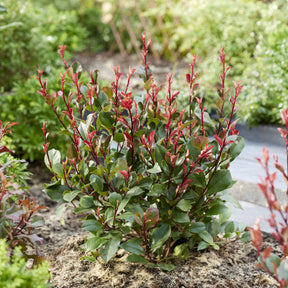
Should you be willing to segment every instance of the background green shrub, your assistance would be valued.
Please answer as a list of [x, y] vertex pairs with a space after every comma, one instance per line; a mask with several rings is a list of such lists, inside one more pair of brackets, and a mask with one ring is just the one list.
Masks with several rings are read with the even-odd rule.
[[47, 282], [50, 277], [48, 270], [49, 266], [47, 262], [40, 264], [37, 268], [31, 269], [26, 269], [26, 262], [21, 256], [20, 247], [16, 247], [13, 252], [13, 256], [9, 256], [7, 249], [9, 248], [4, 239], [0, 239], [0, 288], [40, 288], [51, 287]]
[[0, 87], [4, 87], [5, 90], [10, 90], [15, 82], [26, 78], [30, 75], [35, 74], [37, 69], [38, 65], [45, 64], [48, 72], [51, 67], [61, 63], [54, 60], [54, 55], [57, 50], [58, 45], [62, 43], [67, 45], [71, 48], [70, 51], [74, 52], [85, 48], [85, 41], [88, 35], [86, 31], [77, 20], [75, 12], [58, 12], [53, 6], [37, 8], [29, 1], [23, 0], [3, 0], [0, 12], [0, 44], [0, 57], [1, 61], [0, 76]]
[[275, 8], [267, 11], [265, 16], [259, 25], [265, 27], [264, 35], [258, 44], [255, 53], [255, 62], [247, 67], [243, 73], [245, 77], [245, 83], [244, 94], [242, 104], [242, 115], [245, 121], [252, 125], [256, 125], [265, 123], [282, 124], [279, 110], [284, 109], [288, 107], [288, 87], [287, 76], [288, 68], [287, 64], [288, 50], [288, 21], [286, 16], [288, 12], [288, 4], [277, 0], [278, 6], [271, 6]]
[[[90, 0], [69, 0], [63, 1], [51, 0], [32, 0], [33, 4], [40, 8], [45, 6], [52, 5], [60, 12], [67, 12], [67, 11], [77, 15], [77, 23], [80, 23], [86, 30], [88, 34], [85, 48], [90, 50], [94, 52], [99, 51], [105, 50], [109, 50], [111, 44], [114, 40], [110, 27], [106, 22], [106, 24], [101, 21], [102, 13], [102, 4], [100, 1]], [[62, 42], [68, 46], [70, 51], [70, 46], [65, 42]]]
[[173, 48], [178, 49], [185, 55], [190, 51], [194, 54], [199, 55], [201, 80], [202, 87], [200, 93], [204, 97], [209, 110], [215, 110], [217, 97], [215, 88], [220, 87], [221, 84], [219, 76], [219, 72], [221, 68], [221, 63], [213, 55], [217, 54], [225, 46], [226, 58], [227, 64], [233, 67], [228, 74], [228, 79], [240, 80], [245, 68], [255, 61], [253, 57], [257, 43], [261, 37], [264, 27], [257, 24], [257, 21], [262, 18], [265, 7], [263, 3], [246, 2], [239, 0], [233, 0], [203, 1], [196, 0], [189, 3], [183, 1], [178, 11], [181, 23], [174, 31], [171, 41]]

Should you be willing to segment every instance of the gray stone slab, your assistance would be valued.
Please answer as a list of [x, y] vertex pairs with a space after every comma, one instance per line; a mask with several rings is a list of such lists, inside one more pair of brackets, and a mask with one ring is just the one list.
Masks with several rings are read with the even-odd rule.
[[[232, 212], [231, 220], [240, 222], [245, 223], [247, 227], [253, 227], [256, 221], [260, 218], [260, 228], [262, 231], [270, 233], [274, 231], [270, 226], [268, 222], [267, 223], [267, 219], [271, 218], [271, 214], [268, 208], [257, 205], [256, 204], [243, 201], [240, 201], [241, 207], [242, 205], [243, 210], [234, 207], [231, 204]], [[276, 221], [279, 223], [283, 222], [282, 218], [280, 216], [278, 212], [276, 215]]]
[[[284, 145], [278, 146], [265, 142], [252, 142], [245, 139], [245, 146], [241, 154], [231, 163], [230, 168], [231, 174], [234, 179], [239, 180], [245, 181], [253, 183], [260, 183], [260, 177], [265, 178], [265, 172], [264, 170], [256, 159], [257, 158], [262, 159], [262, 150], [265, 146], [269, 151], [270, 159], [269, 163], [270, 163], [269, 167], [272, 173], [276, 171], [275, 167], [273, 166], [274, 160], [272, 154], [277, 155], [280, 163], [286, 168], [286, 153]], [[279, 172], [277, 178], [275, 182], [275, 187], [282, 190], [286, 190], [286, 186], [281, 174]]]
[[[249, 227], [253, 227], [257, 219], [261, 218], [260, 226], [261, 230], [269, 233], [274, 232], [267, 221], [272, 215], [267, 207], [267, 201], [257, 185], [260, 181], [260, 177], [264, 178], [266, 174], [264, 170], [256, 159], [257, 158], [262, 158], [262, 150], [265, 146], [269, 151], [270, 157], [269, 168], [272, 173], [278, 170], [273, 166], [274, 160], [272, 154], [277, 155], [280, 163], [286, 168], [287, 162], [286, 147], [283, 139], [278, 131], [276, 126], [270, 126], [270, 125], [248, 128], [244, 125], [239, 125], [238, 127], [240, 136], [244, 137], [245, 141], [245, 147], [240, 155], [231, 163], [230, 170], [233, 179], [238, 181], [230, 190], [231, 194], [239, 200], [243, 210], [231, 206], [232, 210], [232, 220], [245, 223]], [[279, 171], [276, 178], [275, 185], [277, 198], [281, 205], [287, 204], [287, 187]], [[276, 219], [279, 224], [283, 221], [278, 212]]]

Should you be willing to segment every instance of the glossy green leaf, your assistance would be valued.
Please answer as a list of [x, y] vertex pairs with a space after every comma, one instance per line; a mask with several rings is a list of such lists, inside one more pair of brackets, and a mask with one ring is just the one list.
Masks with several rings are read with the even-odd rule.
[[196, 173], [190, 174], [188, 178], [191, 180], [193, 180], [193, 185], [197, 186], [198, 187], [205, 187], [206, 183], [205, 178], [205, 176], [203, 172], [199, 173]]
[[114, 123], [114, 119], [113, 115], [114, 115], [112, 112], [108, 111], [107, 112], [101, 111], [99, 114], [99, 119], [101, 123], [104, 127], [108, 129], [112, 128], [112, 126]]
[[117, 214], [117, 216], [120, 212], [124, 211], [123, 210], [129, 202], [130, 198], [124, 198], [120, 203], [118, 207]]
[[183, 199], [182, 199], [177, 203], [176, 207], [185, 212], [187, 212], [192, 208], [192, 204], [191, 206], [190, 201]]
[[143, 255], [145, 252], [142, 246], [141, 245], [142, 241], [141, 239], [133, 238], [125, 242], [120, 245], [121, 248], [131, 253], [138, 255]]
[[[210, 117], [208, 113], [205, 111], [204, 110], [203, 116], [204, 124], [209, 125], [207, 126], [215, 127], [215, 125], [213, 121]], [[201, 111], [199, 107], [196, 107], [195, 112], [196, 117], [199, 119], [201, 119]]]
[[184, 243], [179, 245], [178, 245], [174, 248], [174, 252], [172, 253], [176, 256], [180, 256], [184, 258], [182, 259], [186, 259], [190, 256], [189, 255], [188, 243]]
[[113, 137], [113, 139], [116, 143], [120, 143], [124, 142], [125, 138], [124, 139], [124, 134], [122, 133], [115, 133]]
[[226, 205], [222, 204], [216, 204], [212, 206], [206, 213], [208, 215], [218, 215], [226, 213], [229, 209]]
[[44, 160], [46, 167], [50, 169], [50, 165], [49, 160], [50, 160], [52, 167], [56, 164], [59, 163], [61, 163], [61, 154], [58, 150], [54, 149], [52, 149], [48, 151], [49, 161], [47, 155], [45, 154]]
[[63, 198], [63, 194], [65, 191], [69, 191], [69, 189], [67, 186], [63, 185], [60, 184], [60, 181], [56, 182], [58, 183], [55, 183], [48, 185], [44, 188], [44, 192], [53, 200], [57, 202], [61, 203], [65, 202]]
[[[275, 274], [274, 266], [273, 263], [275, 263], [277, 267], [280, 265], [281, 261], [280, 257], [273, 253], [271, 253], [269, 258], [266, 258], [266, 263], [265, 263], [267, 267], [272, 274]], [[260, 262], [262, 262], [261, 259]]]
[[288, 281], [288, 269], [286, 259], [284, 260], [282, 260], [279, 267], [278, 274], [279, 280], [280, 280], [284, 279], [287, 283]]
[[174, 270], [175, 270], [175, 266], [174, 265], [169, 263], [170, 264], [166, 263], [160, 263], [155, 266], [158, 267], [162, 270], [165, 271], [170, 272]]
[[187, 149], [189, 149], [189, 156], [190, 154], [193, 158], [193, 161], [195, 161], [199, 155], [200, 154], [200, 150], [194, 146], [194, 139], [192, 139], [188, 141], [187, 145]]
[[162, 161], [165, 161], [165, 158], [167, 151], [165, 148], [157, 143], [156, 142], [154, 153], [155, 161], [161, 166]]
[[213, 238], [210, 233], [206, 231], [203, 231], [199, 233], [199, 236], [205, 241], [210, 244], [214, 242], [213, 239]]
[[141, 188], [137, 186], [135, 187], [134, 187], [131, 189], [126, 193], [126, 197], [129, 198], [133, 197], [138, 196], [144, 193], [144, 190]]
[[166, 190], [167, 190], [167, 186], [163, 184], [159, 184], [157, 183], [153, 185], [151, 189], [147, 195], [150, 196], [157, 196], [165, 194]]
[[74, 73], [78, 73], [78, 79], [80, 79], [82, 74], [83, 69], [81, 64], [77, 61], [76, 61], [74, 62], [73, 62], [71, 66], [72, 66], [73, 72]]
[[150, 177], [146, 177], [142, 179], [137, 183], [137, 186], [144, 188], [149, 187], [152, 183], [152, 181]]
[[225, 212], [219, 215], [219, 223], [221, 224], [228, 220], [231, 216], [232, 215], [232, 211], [231, 207], [227, 206], [227, 209], [224, 211]]
[[112, 192], [109, 197], [109, 201], [113, 206], [115, 209], [117, 206], [117, 200], [119, 204], [120, 203], [122, 199], [122, 196], [119, 194], [115, 192]]
[[97, 232], [102, 230], [103, 228], [101, 224], [95, 219], [89, 219], [85, 220], [82, 226], [82, 229], [90, 232]]
[[65, 201], [70, 202], [80, 193], [82, 192], [78, 190], [74, 190], [72, 191], [68, 191], [64, 193], [63, 198]]
[[240, 240], [244, 242], [250, 242], [251, 241], [250, 232], [248, 231], [242, 234], [244, 235], [241, 235]]
[[210, 244], [204, 241], [201, 241], [198, 245], [197, 249], [198, 251], [203, 250], [209, 247], [210, 245]]
[[155, 250], [160, 247], [167, 241], [171, 234], [171, 226], [167, 224], [163, 224], [153, 232], [152, 237], [152, 245], [151, 249], [154, 250]]
[[94, 201], [92, 196], [85, 196], [81, 198], [80, 201], [80, 205], [82, 208], [86, 208], [87, 209], [92, 208], [94, 205]]
[[231, 146], [229, 150], [229, 153], [232, 159], [232, 160], [239, 156], [244, 148], [245, 146], [245, 141], [243, 137], [239, 137]]
[[120, 240], [118, 239], [112, 239], [104, 245], [106, 246], [104, 247], [102, 247], [100, 251], [101, 255], [101, 257], [105, 262], [109, 262], [109, 260], [113, 258], [118, 250], [120, 242]]
[[130, 254], [132, 255], [127, 255], [129, 256], [125, 259], [129, 262], [136, 263], [147, 264], [150, 262], [142, 256], [134, 254]]
[[97, 175], [94, 174], [90, 176], [90, 180], [91, 186], [94, 187], [92, 188], [98, 192], [98, 193], [103, 191], [103, 186], [104, 182], [103, 178]]
[[88, 115], [86, 121], [82, 120], [79, 125], [78, 128], [79, 131], [81, 135], [84, 139], [88, 139], [87, 138], [89, 131], [89, 129], [93, 121], [93, 115], [92, 113]]
[[85, 248], [86, 252], [92, 251], [98, 249], [104, 245], [108, 242], [108, 240], [102, 237], [94, 237], [87, 239], [87, 241], [85, 243]]
[[242, 208], [240, 203], [234, 196], [229, 193], [224, 193], [220, 198], [225, 201], [229, 202], [230, 203], [236, 208], [244, 210], [242, 209], [244, 208]]
[[153, 168], [147, 170], [147, 172], [151, 173], [152, 174], [156, 174], [161, 172], [162, 171], [159, 164], [158, 163], [155, 163], [154, 167], [153, 165]]
[[233, 233], [235, 228], [234, 223], [233, 221], [229, 221], [225, 226], [224, 232], [227, 233]]
[[206, 227], [204, 223], [200, 222], [196, 222], [194, 223], [190, 226], [189, 231], [193, 233], [197, 233], [197, 234], [206, 230]]
[[123, 170], [128, 171], [128, 167], [129, 168], [126, 160], [122, 158], [119, 158], [118, 162], [118, 166], [119, 170]]
[[62, 163], [55, 163], [52, 168], [54, 173], [56, 173], [59, 177], [63, 177], [63, 167]]
[[213, 219], [209, 224], [208, 222], [207, 229], [211, 234], [212, 235], [217, 236], [221, 231], [221, 226], [217, 220], [215, 219]]
[[190, 221], [190, 219], [187, 213], [181, 211], [175, 210], [174, 210], [172, 214], [173, 221], [174, 221], [178, 223], [189, 223]]
[[231, 187], [232, 182], [232, 178], [229, 170], [218, 170], [214, 175], [209, 183], [207, 190], [207, 193], [210, 194], [216, 193], [222, 191]]

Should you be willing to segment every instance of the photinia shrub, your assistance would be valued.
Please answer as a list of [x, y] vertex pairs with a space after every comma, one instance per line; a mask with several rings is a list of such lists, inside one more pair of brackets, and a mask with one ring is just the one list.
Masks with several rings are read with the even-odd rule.
[[[98, 71], [90, 72], [90, 84], [80, 80], [80, 69], [77, 65], [69, 66], [64, 57], [65, 46], [60, 46], [59, 51], [66, 69], [61, 76], [61, 89], [47, 94], [47, 81], [42, 79], [43, 71], [39, 69], [37, 78], [41, 87], [39, 91], [56, 115], [62, 127], [62, 133], [69, 136], [67, 154], [63, 155], [55, 149], [49, 149], [49, 134], [46, 130], [46, 122], [43, 123], [45, 160], [46, 165], [54, 175], [50, 184], [46, 184], [44, 191], [54, 200], [62, 204], [60, 209], [71, 206], [76, 213], [84, 213], [83, 229], [91, 233], [85, 245], [87, 259], [92, 261], [100, 255], [107, 263], [116, 253], [118, 249], [122, 248], [129, 252], [128, 261], [158, 265], [164, 269], [171, 270], [173, 266], [161, 262], [169, 257], [187, 258], [191, 249], [196, 248], [200, 250], [211, 246], [216, 249], [235, 233], [239, 237], [245, 226], [228, 220], [232, 212], [225, 202], [230, 201], [239, 206], [226, 190], [234, 184], [228, 166], [240, 153], [244, 146], [244, 139], [238, 136], [235, 116], [238, 109], [236, 102], [242, 89], [240, 82], [234, 83], [234, 87], [227, 89], [225, 79], [230, 67], [226, 67], [224, 48], [218, 58], [222, 62], [221, 87], [217, 104], [219, 111], [219, 122], [213, 122], [206, 111], [202, 99], [197, 97], [198, 75], [195, 71], [196, 55], [190, 65], [191, 72], [186, 75], [189, 93], [189, 100], [186, 111], [177, 111], [177, 98], [180, 92], [172, 90], [172, 74], [167, 76], [167, 87], [165, 97], [160, 97], [160, 89], [155, 82], [147, 61], [148, 48], [152, 40], [146, 41], [144, 33], [142, 37], [144, 66], [139, 69], [139, 75], [144, 81], [143, 93], [133, 91], [130, 85], [131, 79], [137, 70], [130, 68], [125, 86], [120, 88], [120, 66], [114, 68], [115, 80], [110, 86], [101, 87], [97, 80]], [[61, 98], [66, 107], [62, 112], [55, 104], [57, 98]], [[230, 114], [225, 116], [223, 110], [226, 105], [230, 106]], [[208, 135], [207, 128], [214, 130], [214, 136]], [[69, 94], [65, 93], [66, 84], [71, 87]]]
[[[38, 244], [44, 240], [35, 234], [35, 228], [43, 225], [44, 223], [42, 217], [37, 212], [41, 209], [47, 209], [43, 206], [39, 206], [35, 200], [28, 197], [28, 189], [26, 180], [29, 179], [30, 173], [26, 171], [27, 165], [25, 161], [16, 159], [11, 155], [12, 151], [5, 146], [0, 144], [0, 226], [0, 239], [7, 239], [7, 244], [11, 250], [15, 247], [21, 247], [21, 250], [25, 259], [33, 259], [34, 264], [42, 261], [42, 256], [38, 249]], [[0, 120], [0, 143], [4, 135], [11, 132], [9, 128], [18, 123], [9, 123], [4, 126]]]
[[[252, 242], [256, 249], [259, 257], [259, 267], [266, 271], [278, 281], [281, 288], [288, 287], [288, 268], [287, 264], [288, 246], [288, 240], [287, 236], [288, 228], [288, 204], [282, 205], [278, 202], [274, 184], [277, 172], [271, 173], [268, 166], [269, 160], [269, 152], [264, 146], [263, 151], [263, 161], [259, 158], [257, 159], [265, 171], [266, 173], [266, 177], [258, 185], [265, 197], [267, 201], [271, 216], [268, 220], [268, 222], [274, 231], [272, 234], [281, 246], [283, 254], [281, 257], [271, 252], [273, 251], [271, 245], [262, 250], [262, 244], [263, 240], [260, 228], [259, 219], [254, 226], [249, 228]], [[277, 156], [273, 155], [274, 161], [275, 159], [274, 165], [282, 175], [287, 186], [287, 192], [288, 190], [288, 109], [281, 111], [281, 117], [285, 125], [285, 129], [279, 128], [278, 129], [285, 142], [287, 157], [287, 167], [284, 167], [278, 160]], [[277, 220], [276, 215], [280, 216]]]

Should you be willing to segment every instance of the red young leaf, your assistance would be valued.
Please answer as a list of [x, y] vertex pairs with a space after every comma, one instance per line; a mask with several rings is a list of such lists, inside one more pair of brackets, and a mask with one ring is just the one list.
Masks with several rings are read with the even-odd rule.
[[250, 231], [251, 240], [254, 246], [257, 250], [257, 251], [261, 251], [260, 250], [263, 240], [262, 234], [260, 228], [260, 219], [258, 219], [254, 225], [254, 228], [248, 227], [249, 233]]
[[155, 131], [154, 129], [152, 132], [151, 131], [148, 137], [148, 141], [150, 148], [152, 148], [154, 139]]
[[152, 206], [153, 207], [148, 208], [144, 214], [144, 218], [146, 223], [146, 228], [148, 229], [153, 227], [158, 223], [159, 219], [159, 212], [157, 208]]

